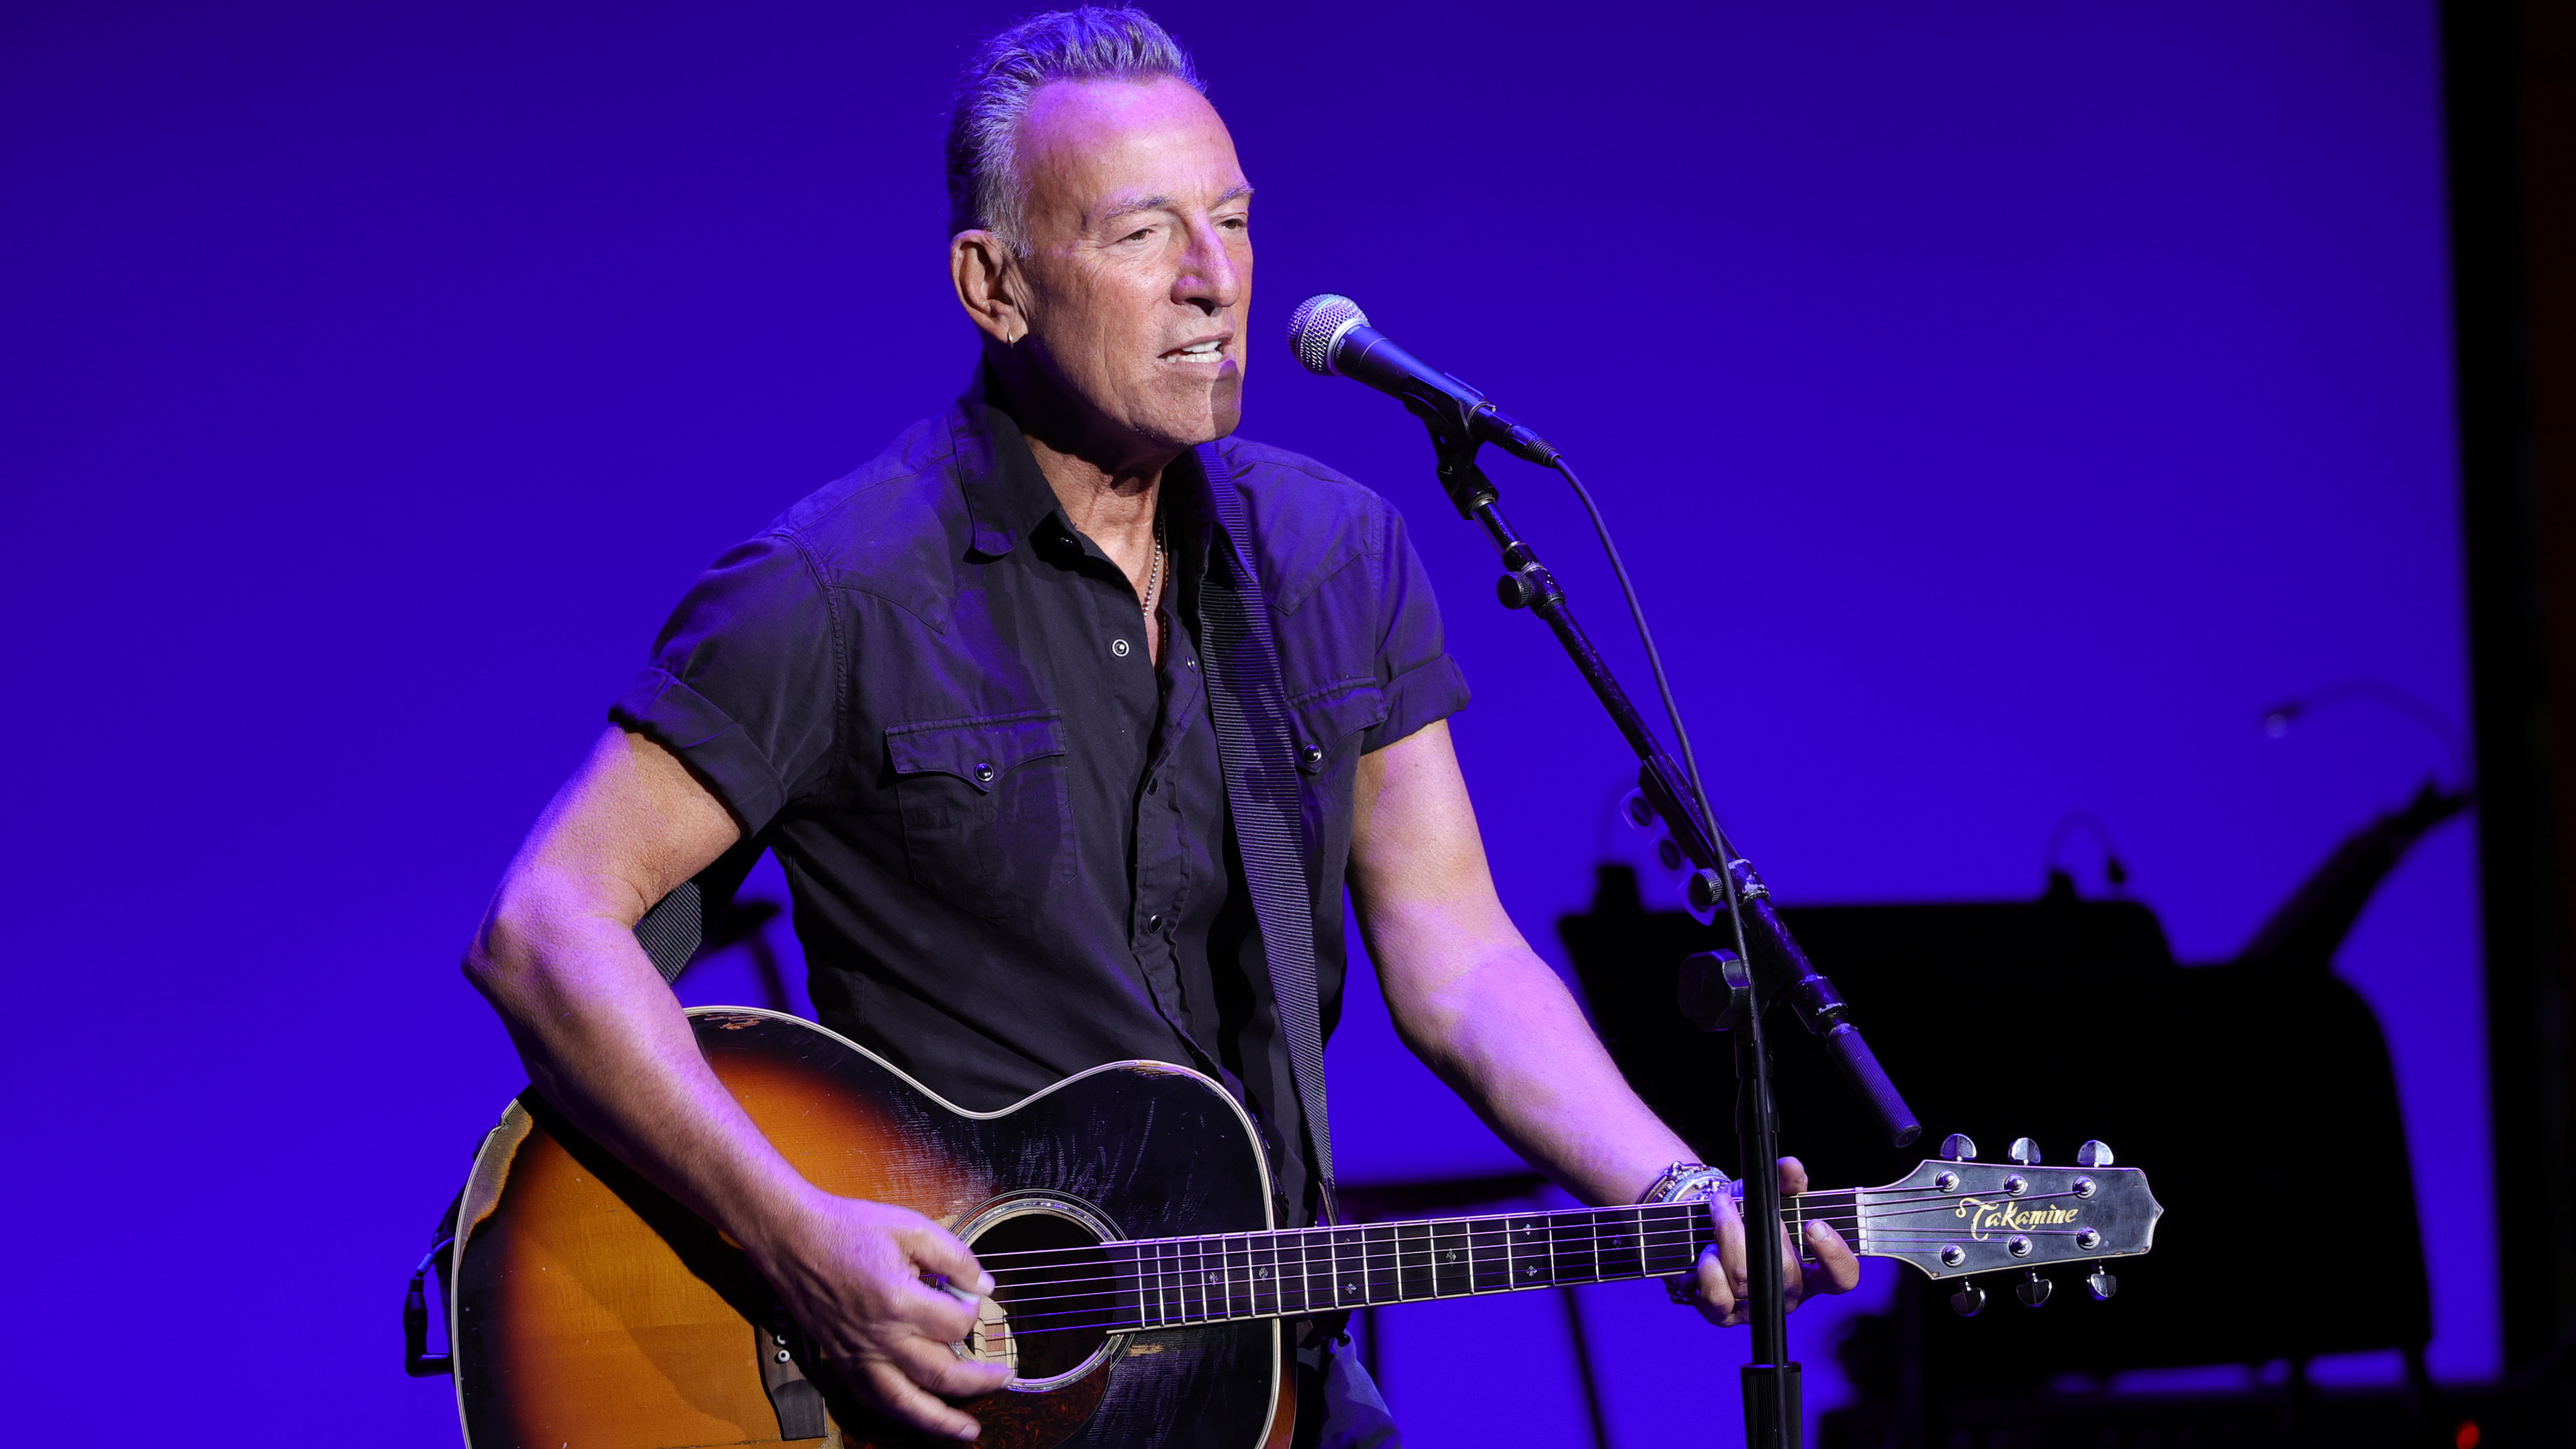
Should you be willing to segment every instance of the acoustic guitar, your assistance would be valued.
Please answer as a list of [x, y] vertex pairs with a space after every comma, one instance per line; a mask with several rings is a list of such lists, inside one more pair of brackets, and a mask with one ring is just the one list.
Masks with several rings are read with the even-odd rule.
[[[1011, 1367], [1005, 1388], [966, 1403], [991, 1449], [1154, 1444], [1180, 1449], [1285, 1446], [1296, 1413], [1283, 1321], [1351, 1308], [1683, 1273], [1712, 1236], [1706, 1204], [1587, 1208], [1293, 1230], [1275, 1228], [1269, 1174], [1252, 1122], [1220, 1086], [1185, 1067], [1142, 1061], [1103, 1065], [992, 1114], [958, 1110], [855, 1043], [797, 1017], [737, 1007], [690, 1011], [705, 1059], [767, 1137], [813, 1183], [834, 1193], [906, 1205], [955, 1230], [998, 1282], [960, 1354]], [[473, 1449], [654, 1449], [787, 1443], [896, 1446], [919, 1439], [862, 1409], [812, 1363], [800, 1334], [738, 1249], [566, 1124], [530, 1093], [515, 1101], [481, 1147], [461, 1201], [446, 1274], [452, 1371], [466, 1438]], [[1903, 1259], [1936, 1279], [2144, 1254], [2161, 1211], [2141, 1175], [2089, 1144], [2083, 1166], [1934, 1161], [1886, 1188], [1810, 1192], [1787, 1201], [1785, 1222], [1828, 1221], [1861, 1253]]]

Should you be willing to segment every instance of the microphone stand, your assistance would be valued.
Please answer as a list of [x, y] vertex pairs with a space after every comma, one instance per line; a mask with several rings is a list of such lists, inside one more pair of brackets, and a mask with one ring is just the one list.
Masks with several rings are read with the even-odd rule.
[[1785, 1282], [1781, 1257], [1771, 1246], [1783, 1213], [1777, 1170], [1777, 1114], [1762, 1016], [1785, 996], [1809, 1031], [1824, 1037], [1829, 1052], [1898, 1147], [1919, 1136], [1919, 1125], [1847, 1016], [1848, 1006], [1829, 981], [1816, 972], [1772, 908], [1768, 890], [1697, 800], [1687, 777], [1650, 728], [1573, 616], [1561, 585], [1498, 511], [1498, 491], [1476, 463], [1475, 412], [1446, 397], [1400, 398], [1430, 430], [1440, 483], [1463, 518], [1480, 524], [1499, 552], [1505, 570], [1496, 590], [1505, 608], [1528, 609], [1548, 625], [1640, 761], [1640, 793], [1665, 823], [1672, 839], [1696, 867], [1687, 890], [1694, 911], [1711, 916], [1722, 905], [1733, 924], [1736, 962], [1753, 962], [1748, 980], [1741, 964], [1727, 974], [1741, 1009], [1733, 1013], [1749, 1296], [1753, 1306], [1751, 1358], [1740, 1372], [1748, 1449], [1798, 1449], [1802, 1436], [1798, 1365], [1787, 1358]]

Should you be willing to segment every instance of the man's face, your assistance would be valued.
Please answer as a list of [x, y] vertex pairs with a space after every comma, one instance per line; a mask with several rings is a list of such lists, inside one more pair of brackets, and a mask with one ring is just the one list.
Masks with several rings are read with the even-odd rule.
[[1242, 337], [1253, 273], [1248, 221], [1250, 192], [1224, 124], [1202, 96], [1178, 80], [1053, 82], [1036, 92], [1019, 137], [1019, 162], [1026, 187], [1026, 308], [1034, 360], [1106, 444], [1141, 443], [1155, 450], [1184, 448], [1231, 433], [1241, 419]]

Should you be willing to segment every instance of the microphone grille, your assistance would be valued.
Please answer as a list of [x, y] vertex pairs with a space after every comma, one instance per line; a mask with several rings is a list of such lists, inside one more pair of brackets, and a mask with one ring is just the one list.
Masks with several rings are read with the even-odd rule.
[[1289, 321], [1289, 343], [1302, 365], [1317, 375], [1332, 375], [1334, 351], [1342, 338], [1352, 327], [1366, 325], [1367, 317], [1351, 299], [1337, 294], [1321, 294], [1309, 298], [1296, 308]]

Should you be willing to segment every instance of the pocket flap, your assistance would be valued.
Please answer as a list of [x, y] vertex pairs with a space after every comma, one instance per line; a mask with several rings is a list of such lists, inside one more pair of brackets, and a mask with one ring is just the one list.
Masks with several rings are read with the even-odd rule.
[[1390, 708], [1384, 689], [1373, 680], [1329, 686], [1297, 701], [1289, 708], [1298, 745], [1299, 768], [1308, 774], [1320, 774], [1333, 763], [1338, 753], [1362, 731], [1385, 721]]
[[946, 773], [989, 793], [1002, 775], [1031, 760], [1065, 753], [1060, 710], [1040, 710], [953, 720], [907, 723], [886, 728], [889, 758], [897, 774]]

